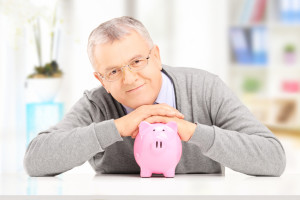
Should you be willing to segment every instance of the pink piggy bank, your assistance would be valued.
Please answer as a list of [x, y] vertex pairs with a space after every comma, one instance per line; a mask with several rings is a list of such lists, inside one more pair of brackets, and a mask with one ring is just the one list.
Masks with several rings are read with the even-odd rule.
[[159, 123], [151, 124], [147, 122], [142, 121], [139, 126], [139, 132], [135, 140], [134, 145], [134, 153], [135, 159], [141, 169], [140, 174], [141, 177], [151, 177], [152, 173], [157, 174], [162, 174], [166, 177], [175, 177], [175, 169], [177, 165], [180, 160], [182, 152], [182, 144], [179, 136], [177, 132], [177, 126], [176, 122], [170, 122], [166, 124]]

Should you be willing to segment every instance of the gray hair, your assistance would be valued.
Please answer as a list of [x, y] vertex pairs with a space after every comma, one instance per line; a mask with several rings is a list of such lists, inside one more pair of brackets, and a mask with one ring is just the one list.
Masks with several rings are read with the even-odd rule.
[[143, 24], [139, 21], [131, 17], [126, 16], [122, 16], [124, 17], [115, 18], [105, 22], [101, 24], [91, 32], [91, 33], [88, 40], [88, 45], [87, 49], [89, 58], [93, 66], [94, 64], [94, 54], [93, 52], [96, 45], [102, 44], [110, 42], [114, 42], [115, 40], [119, 40], [130, 33], [131, 31], [135, 31], [141, 35], [146, 41], [149, 45], [151, 47], [153, 46], [153, 42], [147, 30]]

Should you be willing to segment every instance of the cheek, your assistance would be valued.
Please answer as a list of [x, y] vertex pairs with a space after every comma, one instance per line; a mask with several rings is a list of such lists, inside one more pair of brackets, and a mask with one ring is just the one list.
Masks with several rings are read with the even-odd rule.
[[161, 75], [161, 71], [158, 69], [154, 70], [151, 72], [150, 80], [151, 78], [152, 85], [155, 85], [156, 86], [161, 84], [162, 79]]
[[116, 84], [110, 87], [110, 92], [114, 95], [118, 96], [122, 95], [122, 89], [120, 85], [121, 84]]
[[150, 67], [146, 69], [148, 70], [145, 70], [143, 74], [145, 75], [145, 78], [150, 79], [153, 81], [158, 81], [160, 79], [161, 75], [161, 68], [157, 65], [151, 65], [153, 66], [148, 66]]
[[119, 91], [118, 87], [120, 87], [118, 85], [120, 84], [106, 84], [105, 87], [106, 90], [114, 96], [114, 95], [120, 93], [117, 91]]

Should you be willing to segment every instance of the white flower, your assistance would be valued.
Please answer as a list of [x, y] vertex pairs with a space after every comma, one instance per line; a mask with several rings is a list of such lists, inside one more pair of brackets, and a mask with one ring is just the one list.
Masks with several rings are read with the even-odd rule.
[[[56, 0], [0, 0], [0, 14], [5, 16], [8, 21], [9, 27], [12, 30], [8, 30], [11, 36], [16, 37], [21, 37], [24, 35], [23, 32], [27, 27], [33, 30], [34, 42], [36, 46], [39, 63], [40, 67], [44, 64], [42, 61], [42, 54], [41, 43], [45, 41], [41, 37], [41, 27], [46, 27], [45, 31], [49, 31], [49, 33], [42, 32], [50, 38], [50, 44], [48, 45], [50, 48], [50, 55], [49, 60], [51, 61], [53, 58], [52, 54], [53, 50], [56, 24], [58, 20], [57, 21], [56, 14], [56, 9], [58, 1]], [[44, 26], [39, 25], [42, 22]], [[47, 46], [46, 44], [42, 46]]]

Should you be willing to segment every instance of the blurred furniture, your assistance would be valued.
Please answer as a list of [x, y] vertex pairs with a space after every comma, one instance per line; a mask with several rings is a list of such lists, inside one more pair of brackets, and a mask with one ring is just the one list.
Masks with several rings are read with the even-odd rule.
[[296, 130], [300, 133], [300, 28], [300, 0], [294, 0], [228, 0], [228, 15], [229, 22], [228, 27], [229, 45], [228, 49], [229, 73], [230, 86], [239, 97], [254, 114], [257, 118], [270, 128], [285, 130]]

